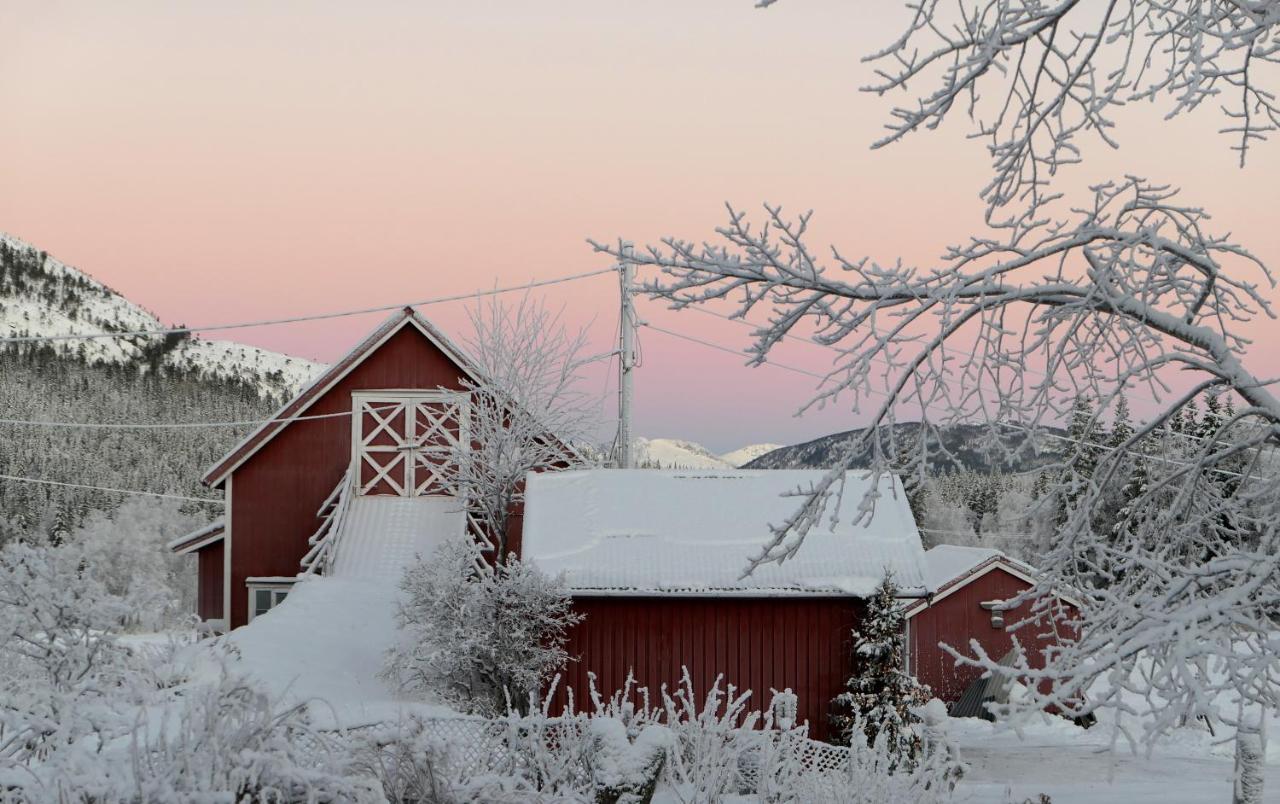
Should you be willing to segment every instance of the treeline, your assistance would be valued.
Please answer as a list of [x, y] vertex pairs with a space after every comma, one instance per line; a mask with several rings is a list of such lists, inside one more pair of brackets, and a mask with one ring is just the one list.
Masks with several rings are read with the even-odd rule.
[[[1163, 427], [1159, 438], [1144, 440], [1140, 447], [1125, 451], [1114, 472], [1108, 477], [1099, 476], [1099, 464], [1107, 453], [1124, 445], [1136, 432], [1128, 401], [1121, 395], [1109, 415], [1099, 416], [1091, 399], [1083, 394], [1075, 399], [1063, 443], [1062, 458], [1030, 472], [980, 471], [950, 471], [931, 476], [923, 486], [911, 490], [911, 500], [926, 545], [955, 544], [995, 548], [1034, 564], [1049, 548], [1069, 516], [1087, 516], [1095, 534], [1115, 534], [1119, 528], [1135, 528], [1150, 513], [1134, 510], [1160, 480], [1223, 441], [1223, 426], [1235, 415], [1232, 401], [1223, 395], [1207, 394], [1190, 403]], [[1165, 504], [1198, 507], [1220, 505], [1235, 494], [1249, 458], [1242, 454], [1220, 465], [1192, 498], [1166, 500]], [[1223, 519], [1217, 522], [1218, 536], [1248, 538], [1246, 525]], [[1076, 510], [1087, 503], [1088, 512]]]
[[[0, 419], [63, 422], [105, 423], [242, 421], [268, 418], [282, 400], [262, 397], [257, 388], [246, 383], [204, 380], [192, 372], [171, 368], [157, 373], [147, 361], [92, 364], [44, 349], [0, 350]], [[210, 496], [198, 483], [199, 474], [253, 428], [100, 429], [49, 427], [0, 423], [0, 474], [82, 484], [195, 496]], [[83, 524], [93, 511], [113, 511], [125, 499], [119, 494], [0, 480], [0, 544], [22, 535], [56, 541]], [[185, 508], [211, 517], [219, 508], [190, 502]]]

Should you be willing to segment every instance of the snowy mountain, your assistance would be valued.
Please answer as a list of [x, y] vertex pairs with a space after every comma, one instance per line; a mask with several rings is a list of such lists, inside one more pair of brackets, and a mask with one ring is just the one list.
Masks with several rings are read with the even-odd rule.
[[636, 461], [638, 465], [672, 469], [727, 469], [735, 467], [701, 445], [687, 440], [659, 438], [653, 439], [637, 438], [635, 445]]
[[741, 467], [775, 450], [782, 448], [784, 445], [768, 443], [760, 443], [745, 446], [719, 456], [721, 460], [735, 467]]
[[[1012, 463], [1001, 466], [987, 448], [991, 434], [986, 426], [965, 424], [940, 427], [942, 447], [950, 456], [950, 461], [935, 451], [935, 470], [962, 470], [984, 472], [999, 468], [1009, 471], [1026, 471], [1062, 457], [1063, 441], [1047, 438], [1036, 444], [1031, 444], [1023, 431], [1010, 429], [1000, 437], [1004, 448], [1014, 452]], [[850, 443], [863, 435], [863, 428], [833, 434], [799, 444], [780, 448], [759, 456], [747, 463], [744, 468], [769, 469], [828, 468], [834, 465]], [[894, 425], [894, 435], [898, 445], [910, 442], [919, 431], [919, 423], [907, 422]], [[882, 438], [886, 449], [891, 449], [886, 433]], [[1045, 433], [1061, 433], [1054, 428], [1044, 428]]]
[[[148, 311], [83, 272], [61, 262], [16, 237], [0, 232], [0, 337], [104, 332], [122, 332], [163, 329], [166, 325]], [[209, 380], [236, 380], [257, 388], [264, 397], [288, 398], [324, 368], [315, 362], [236, 343], [179, 336], [154, 336], [47, 342], [43, 345], [59, 355], [74, 357], [89, 365], [131, 363], [173, 369]]]
[[656, 438], [652, 439], [638, 438], [635, 445], [637, 463], [658, 468], [693, 469], [729, 469], [741, 467], [747, 463], [782, 446], [775, 444], [754, 444], [745, 446], [718, 456], [699, 443], [681, 439]]

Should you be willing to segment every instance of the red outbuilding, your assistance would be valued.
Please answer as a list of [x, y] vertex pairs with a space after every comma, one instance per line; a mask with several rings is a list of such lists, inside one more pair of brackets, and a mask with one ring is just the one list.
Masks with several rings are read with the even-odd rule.
[[924, 553], [927, 578], [933, 594], [908, 604], [906, 637], [908, 670], [920, 681], [930, 686], [935, 696], [952, 705], [984, 672], [972, 666], [958, 666], [954, 657], [940, 646], [945, 643], [968, 655], [970, 640], [976, 640], [990, 657], [998, 661], [1013, 649], [1014, 636], [1025, 651], [1032, 668], [1044, 667], [1044, 651], [1058, 642], [1078, 612], [1076, 601], [1066, 596], [1057, 597], [1063, 619], [1045, 617], [1012, 630], [1013, 626], [1027, 619], [1031, 611], [1031, 600], [1012, 606], [1005, 603], [1034, 587], [1037, 570], [996, 550], [940, 544]]
[[751, 707], [768, 707], [772, 690], [791, 689], [798, 697], [800, 716], [819, 740], [830, 736], [831, 703], [854, 670], [851, 635], [886, 570], [892, 571], [904, 595], [925, 594], [920, 538], [899, 480], [883, 476], [872, 518], [859, 522], [856, 513], [871, 485], [861, 472], [848, 473], [840, 499], [833, 498], [794, 555], [780, 563], [764, 563], [744, 578], [749, 558], [757, 556], [772, 536], [771, 529], [794, 515], [803, 498], [798, 496], [826, 475], [823, 470], [707, 471], [601, 469], [540, 474], [529, 479], [525, 501], [524, 558], [551, 574], [562, 575], [585, 619], [571, 632], [568, 651], [579, 658], [566, 669], [565, 681], [582, 701], [592, 674], [602, 692], [620, 689], [629, 675], [654, 694], [663, 683], [674, 689], [687, 667], [697, 693], [704, 694], [720, 675], [740, 691], [751, 690]]

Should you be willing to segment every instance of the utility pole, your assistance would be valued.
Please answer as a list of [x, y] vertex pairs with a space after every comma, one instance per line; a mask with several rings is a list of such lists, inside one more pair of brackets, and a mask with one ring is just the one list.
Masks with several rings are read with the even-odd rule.
[[621, 298], [620, 318], [619, 387], [618, 468], [628, 469], [633, 468], [631, 418], [633, 387], [633, 370], [635, 366], [635, 334], [636, 320], [632, 292], [634, 266], [625, 260], [620, 270]]

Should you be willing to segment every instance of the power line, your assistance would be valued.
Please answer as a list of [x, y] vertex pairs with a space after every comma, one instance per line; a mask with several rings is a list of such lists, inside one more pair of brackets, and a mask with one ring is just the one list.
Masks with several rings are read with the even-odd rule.
[[101, 486], [86, 484], [64, 482], [0, 474], [0, 480], [19, 482], [41, 485], [99, 491], [112, 493], [178, 500], [225, 506], [225, 501], [214, 498], [196, 497], [181, 495]]
[[[0, 425], [44, 427], [72, 429], [137, 430], [168, 429], [197, 429], [227, 427], [244, 427], [274, 423], [288, 423], [356, 416], [356, 411], [343, 411], [335, 413], [287, 417], [275, 417], [266, 419], [205, 422], [169, 422], [133, 423], [51, 421], [12, 419], [0, 419]], [[387, 405], [371, 406], [366, 410], [385, 410], [397, 407], [393, 403]]]
[[524, 284], [395, 304], [284, 318], [222, 324], [177, 327], [164, 329], [74, 334], [10, 336], [0, 337], [0, 343], [37, 343], [139, 337], [219, 331], [340, 318], [395, 310], [484, 297], [548, 286], [618, 272], [616, 267], [533, 281]]
[[344, 412], [285, 418], [275, 418], [256, 420], [222, 421], [210, 422], [140, 423], [109, 423], [0, 419], [0, 425], [27, 426], [74, 429], [117, 430], [182, 429], [195, 429], [229, 427], [245, 427], [276, 422], [290, 422], [348, 417], [354, 415], [353, 410]]
[[[743, 352], [692, 336], [677, 332], [646, 322], [640, 322], [641, 326], [684, 340], [740, 357], [745, 357]], [[818, 379], [826, 379], [825, 375], [785, 364], [766, 360], [761, 365], [771, 366]]]

